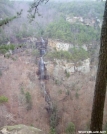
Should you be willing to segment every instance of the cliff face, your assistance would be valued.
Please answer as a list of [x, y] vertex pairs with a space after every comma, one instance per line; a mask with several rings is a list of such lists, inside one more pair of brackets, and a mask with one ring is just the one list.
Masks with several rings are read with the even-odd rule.
[[61, 70], [66, 71], [71, 74], [72, 73], [80, 72], [81, 73], [86, 74], [90, 72], [90, 59], [89, 58], [83, 61], [80, 61], [76, 63], [72, 62], [68, 62], [65, 60], [59, 60], [55, 59], [56, 64], [57, 65], [53, 67], [59, 69], [57, 70], [63, 69]]
[[[49, 43], [48, 41], [50, 47], [53, 49], [56, 49], [57, 51], [64, 50], [62, 51], [67, 51], [71, 48], [74, 48], [76, 46], [73, 44], [61, 42], [60, 40], [55, 40], [49, 39]], [[88, 49], [86, 44], [83, 44], [81, 47], [87, 51]], [[77, 48], [80, 46], [76, 45]]]

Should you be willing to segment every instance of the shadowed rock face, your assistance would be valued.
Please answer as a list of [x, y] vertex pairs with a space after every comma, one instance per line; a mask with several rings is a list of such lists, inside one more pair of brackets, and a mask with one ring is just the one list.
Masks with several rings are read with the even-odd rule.
[[20, 124], [21, 125], [9, 126], [5, 126], [0, 129], [0, 134], [46, 134], [44, 133], [43, 132], [43, 131], [39, 129], [33, 127]]

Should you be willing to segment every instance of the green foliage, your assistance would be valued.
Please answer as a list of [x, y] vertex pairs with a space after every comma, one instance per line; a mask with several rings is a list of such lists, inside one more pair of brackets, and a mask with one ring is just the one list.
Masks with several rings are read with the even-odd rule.
[[70, 77], [70, 73], [68, 72], [66, 71], [68, 70], [65, 70], [65, 74], [68, 79]]
[[56, 8], [58, 13], [59, 12], [60, 12], [64, 14], [75, 16], [83, 16], [85, 18], [94, 17], [98, 16], [97, 17], [102, 19], [103, 16], [102, 15], [104, 11], [104, 8], [105, 2], [89, 1], [80, 1], [82, 2], [74, 1], [70, 1], [72, 2], [67, 2], [65, 3], [61, 2], [56, 4], [55, 2], [51, 3], [49, 3], [51, 7], [52, 8]]
[[28, 37], [36, 35], [35, 34], [35, 28], [33, 26], [29, 25], [28, 27], [26, 23], [23, 23], [21, 26], [21, 28], [16, 30], [16, 37], [20, 39], [23, 38], [27, 38]]
[[16, 12], [18, 13], [14, 16], [15, 15], [11, 15], [13, 14], [9, 11], [12, 10], [11, 8], [15, 9], [14, 8], [12, 4], [9, 0], [5, 0], [5, 1], [0, 0], [0, 8], [1, 18], [3, 18], [3, 20], [0, 20], [0, 27], [4, 25], [6, 25], [10, 22], [18, 17], [20, 17], [20, 16], [22, 12], [22, 9], [20, 12]]
[[30, 93], [29, 92], [25, 92], [23, 87], [22, 86], [20, 90], [21, 96], [22, 94], [25, 99], [27, 105], [26, 106], [27, 111], [31, 110], [32, 108], [32, 97]]
[[50, 132], [49, 134], [56, 134], [56, 132], [54, 128], [52, 128], [51, 127]]
[[70, 95], [70, 91], [68, 89], [66, 92], [67, 97], [68, 96]]
[[[77, 62], [78, 61], [87, 59], [89, 56], [88, 52], [84, 50], [84, 49], [80, 47], [81, 48], [73, 48], [68, 51], [61, 51], [63, 50], [59, 51], [50, 52], [45, 56], [51, 60], [58, 59], [64, 59], [68, 61], [73, 61]], [[67, 77], [69, 77], [69, 75], [67, 72]]]
[[4, 96], [0, 96], [0, 103], [8, 102], [8, 98]]
[[60, 19], [53, 22], [48, 25], [45, 33], [49, 38], [58, 39], [63, 40], [61, 41], [70, 42], [68, 43], [83, 45], [81, 44], [89, 43], [96, 40], [100, 38], [100, 31], [99, 33], [100, 29], [99, 28], [95, 29], [92, 27], [88, 27], [88, 26], [76, 23], [72, 24], [72, 25], [68, 22], [64, 19], [66, 18], [60, 18]]
[[27, 110], [31, 110], [32, 108], [32, 103], [31, 94], [28, 92], [26, 92], [25, 95], [27, 106]]
[[56, 85], [60, 85], [62, 83], [57, 79], [55, 79], [55, 83]]
[[2, 71], [0, 69], [0, 78], [2, 75]]
[[71, 122], [69, 122], [66, 128], [66, 134], [74, 134], [75, 130], [75, 125]]
[[8, 51], [6, 49], [0, 49], [0, 54], [4, 54]]
[[10, 50], [14, 50], [15, 46], [16, 45], [11, 44], [9, 45], [1, 45], [0, 48], [0, 52], [1, 54], [5, 54], [6, 52]]
[[21, 32], [17, 32], [16, 35], [17, 38], [21, 39], [22, 37], [22, 36]]
[[[34, 25], [27, 25], [27, 23], [25, 21], [23, 24], [19, 23], [20, 26], [15, 26], [13, 27], [14, 35], [12, 36], [19, 38], [25, 38], [31, 36], [35, 36], [35, 35], [39, 37], [43, 35], [46, 37], [48, 36], [49, 37], [55, 39], [61, 39], [62, 41], [69, 42], [74, 44], [78, 44], [80, 45], [84, 43], [89, 43], [96, 40], [100, 39], [99, 34], [100, 36], [100, 30], [99, 28], [95, 29], [91, 27], [88, 27], [84, 25], [78, 24], [72, 24], [72, 25], [67, 22], [66, 21], [66, 17], [64, 16], [70, 16], [72, 19], [72, 16], [80, 16], [84, 18], [88, 16], [90, 16], [87, 18], [96, 17], [101, 18], [102, 15], [104, 10], [104, 3], [102, 2], [94, 2], [90, 1], [92, 2], [79, 2], [81, 3], [76, 2], [62, 3], [64, 2], [58, 3], [50, 2], [45, 5], [48, 11], [48, 9], [50, 9], [55, 8], [53, 9], [57, 10], [58, 15], [56, 15], [56, 18], [58, 18], [60, 14], [62, 16], [58, 21], [58, 19], [47, 25], [44, 26], [41, 22], [38, 26], [38, 24], [34, 22]], [[3, 2], [2, 0], [0, 2], [0, 8], [1, 18], [7, 18], [0, 21], [0, 25], [6, 24], [12, 20], [15, 19], [13, 18], [18, 16], [10, 17], [13, 15], [8, 11], [8, 7], [12, 7], [12, 2], [7, 1], [7, 0]], [[0, 42], [7, 41], [7, 37], [10, 38], [10, 35], [6, 35], [6, 33], [2, 33], [2, 35], [0, 35]], [[32, 18], [34, 16], [33, 14]], [[85, 15], [84, 13], [85, 11]], [[3, 17], [2, 15], [3, 13]], [[33, 7], [34, 9], [34, 6]], [[3, 30], [4, 32], [4, 29]]]
[[46, 57], [51, 58], [49, 59], [54, 60], [55, 58], [58, 59], [67, 59], [72, 60], [72, 56], [70, 52], [66, 51], [53, 51], [55, 52], [51, 52], [46, 55]]
[[15, 46], [16, 45], [11, 44], [9, 45], [2, 45], [1, 44], [0, 49], [4, 49], [8, 51], [9, 50], [14, 50]]
[[34, 125], [32, 123], [30, 126], [34, 127]]
[[81, 47], [77, 47], [79, 48], [74, 47], [74, 48], [69, 49], [69, 51], [72, 55], [73, 62], [74, 61], [78, 61], [87, 59], [89, 57], [89, 53], [84, 49]]
[[[99, 29], [93, 29], [92, 27], [88, 27], [83, 25], [77, 24], [72, 24], [72, 25], [67, 22], [66, 21], [65, 16], [71, 16], [69, 17], [76, 16], [82, 16], [83, 18], [87, 18], [88, 15], [88, 18], [96, 18], [94, 17], [102, 18], [102, 16], [104, 9], [104, 2], [91, 2], [93, 1], [81, 2], [79, 3], [75, 1], [75, 2], [64, 3], [62, 2], [60, 3], [50, 2], [45, 5], [48, 11], [48, 9], [50, 9], [55, 8], [53, 9], [57, 10], [58, 15], [56, 15], [56, 19], [57, 17], [58, 19], [59, 15], [64, 16], [58, 20], [55, 21], [48, 25], [49, 26], [45, 25], [41, 24], [38, 25], [37, 23], [33, 22], [36, 26], [28, 25], [25, 21], [22, 25], [18, 24], [21, 26], [16, 26], [14, 32], [14, 36], [21, 38], [31, 36], [35, 36], [35, 35], [40, 37], [42, 35], [48, 36], [48, 37], [56, 39], [58, 38], [64, 41], [78, 44], [87, 43], [88, 43], [97, 39], [99, 39]], [[17, 15], [13, 17], [10, 17], [14, 14], [10, 12], [9, 12], [8, 8], [11, 9], [11, 7], [14, 7], [12, 2], [10, 2], [6, 0], [5, 1], [1, 0], [0, 3], [0, 10], [1, 18], [3, 18], [4, 19], [0, 21], [0, 25], [6, 24], [15, 18], [19, 13], [17, 13]], [[31, 13], [32, 11], [32, 7], [35, 8], [33, 5], [30, 10]], [[6, 37], [2, 37], [4, 41], [4, 38], [6, 41]], [[35, 18], [33, 14], [30, 16]], [[0, 36], [0, 40], [1, 42], [1, 38]], [[46, 26], [47, 26], [47, 28], [45, 29]], [[43, 0], [40, 1], [43, 2]], [[85, 15], [84, 13], [85, 11]], [[13, 9], [14, 11], [14, 8]], [[9, 35], [8, 36], [9, 38]]]
[[77, 91], [75, 94], [76, 99], [80, 98], [79, 97], [79, 95]]
[[26, 95], [26, 102], [29, 103], [31, 102], [31, 96], [29, 92], [26, 92], [25, 97]]
[[28, 11], [29, 15], [28, 13], [29, 22], [32, 22], [35, 18], [37, 13], [38, 16], [41, 16], [38, 11], [38, 7], [42, 4], [45, 3], [45, 4], [50, 0], [40, 0], [38, 1], [39, 2], [35, 1], [31, 4], [29, 10]]
[[53, 105], [52, 114], [51, 112], [50, 120], [51, 134], [56, 134], [56, 127], [58, 123], [58, 118], [59, 120], [58, 115], [58, 110], [56, 105]]
[[9, 59], [11, 55], [12, 54], [5, 54], [5, 57]]
[[11, 21], [17, 17], [15, 16], [13, 17], [4, 19], [0, 21], [0, 26], [6, 25], [7, 24]]
[[0, 27], [0, 44], [2, 44], [7, 41], [7, 36], [6, 38], [5, 31], [3, 30], [4, 29]]

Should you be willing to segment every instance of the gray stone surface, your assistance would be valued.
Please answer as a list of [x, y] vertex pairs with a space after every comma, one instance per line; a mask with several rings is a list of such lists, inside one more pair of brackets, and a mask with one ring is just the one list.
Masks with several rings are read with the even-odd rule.
[[43, 131], [39, 129], [33, 127], [20, 124], [19, 125], [9, 126], [5, 126], [1, 128], [0, 129], [0, 134], [46, 134], [44, 133], [43, 132]]

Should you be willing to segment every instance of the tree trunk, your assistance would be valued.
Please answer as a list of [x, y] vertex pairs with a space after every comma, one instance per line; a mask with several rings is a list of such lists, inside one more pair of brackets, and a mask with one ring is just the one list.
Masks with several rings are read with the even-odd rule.
[[106, 86], [107, 76], [106, 78], [107, 72], [107, 2], [106, 0], [105, 7], [104, 16], [103, 21], [101, 33], [100, 48], [99, 57], [99, 61], [97, 73], [95, 88], [94, 95], [93, 105], [91, 117], [91, 123], [90, 127], [91, 131], [102, 131], [103, 117], [103, 113], [105, 100], [106, 94]]

